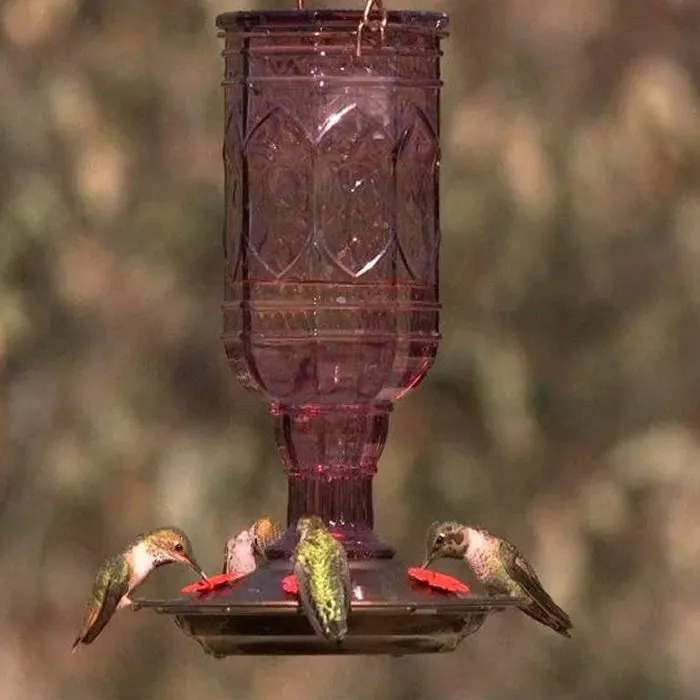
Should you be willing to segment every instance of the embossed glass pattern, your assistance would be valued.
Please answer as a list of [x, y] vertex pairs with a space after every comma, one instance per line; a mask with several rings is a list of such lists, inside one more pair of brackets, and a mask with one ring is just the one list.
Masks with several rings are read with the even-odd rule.
[[[359, 13], [336, 11], [229, 13], [216, 20], [224, 35], [226, 126], [224, 150], [226, 190], [224, 340], [227, 356], [241, 383], [263, 395], [275, 419], [277, 445], [290, 479], [289, 525], [303, 512], [316, 512], [342, 531], [351, 554], [391, 555], [372, 535], [371, 480], [387, 436], [391, 404], [418, 385], [432, 366], [439, 343], [438, 255], [439, 46], [447, 21], [441, 13], [391, 12], [383, 43], [377, 31], [364, 30], [361, 57], [354, 54]], [[292, 545], [288, 537], [279, 553]]]

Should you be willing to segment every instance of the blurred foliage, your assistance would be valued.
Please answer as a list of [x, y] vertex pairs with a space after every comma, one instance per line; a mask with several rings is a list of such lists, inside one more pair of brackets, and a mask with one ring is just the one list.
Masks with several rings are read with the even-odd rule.
[[[452, 655], [396, 659], [209, 659], [167, 619], [146, 613], [120, 615], [93, 647], [68, 655], [94, 571], [102, 558], [140, 530], [171, 521], [189, 530], [205, 568], [218, 566], [225, 537], [265, 509], [282, 517], [286, 495], [265, 406], [236, 385], [220, 345], [222, 182], [221, 48], [212, 21], [219, 11], [255, 8], [253, 0], [4, 0], [0, 5], [0, 556], [3, 592], [0, 605], [2, 697], [10, 700], [192, 698], [521, 700], [525, 698], [641, 700], [698, 698], [700, 614], [694, 588], [700, 577], [700, 71], [700, 4], [692, 0], [436, 0], [431, 5], [405, 0], [402, 8], [447, 10], [453, 19], [444, 62], [442, 217], [443, 345], [431, 377], [397, 409], [375, 489], [379, 532], [412, 561], [420, 556], [425, 526], [438, 516], [480, 523], [513, 539], [528, 552], [554, 596], [573, 615], [575, 637], [568, 643], [513, 612], [495, 616]], [[189, 578], [186, 571], [157, 571], [146, 590], [170, 593]]]

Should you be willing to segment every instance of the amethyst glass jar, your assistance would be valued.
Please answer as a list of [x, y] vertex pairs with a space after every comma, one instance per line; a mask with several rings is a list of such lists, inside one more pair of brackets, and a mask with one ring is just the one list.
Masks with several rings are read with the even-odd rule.
[[[405, 564], [373, 532], [372, 480], [387, 437], [392, 403], [417, 387], [432, 366], [439, 344], [439, 229], [438, 208], [440, 41], [446, 35], [447, 16], [439, 13], [389, 11], [382, 31], [374, 21], [357, 34], [364, 15], [355, 11], [227, 12], [216, 19], [224, 41], [225, 77], [225, 286], [223, 343], [231, 366], [242, 385], [262, 395], [273, 417], [277, 447], [288, 479], [288, 530], [283, 539], [267, 551], [270, 561], [232, 587], [194, 598], [137, 603], [175, 616], [178, 624], [211, 654], [396, 654], [450, 651], [466, 636], [480, 627], [489, 611], [512, 603], [511, 599], [444, 595], [408, 581]], [[281, 581], [289, 572], [296, 520], [303, 514], [319, 514], [344, 544], [350, 557], [354, 592], [348, 636], [337, 646], [315, 636], [294, 600], [282, 592]]]

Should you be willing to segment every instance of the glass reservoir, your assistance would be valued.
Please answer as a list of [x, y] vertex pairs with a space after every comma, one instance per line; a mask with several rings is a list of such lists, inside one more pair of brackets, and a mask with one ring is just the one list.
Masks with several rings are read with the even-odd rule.
[[[333, 528], [342, 530], [351, 555], [389, 556], [392, 551], [373, 536], [371, 482], [386, 440], [392, 403], [418, 385], [429, 370], [438, 348], [438, 146], [439, 44], [447, 20], [442, 14], [394, 13], [383, 46], [372, 41], [357, 57], [347, 29], [357, 29], [356, 13], [328, 12], [223, 15], [217, 22], [224, 32], [226, 128], [224, 150], [226, 189], [224, 344], [231, 365], [241, 383], [263, 395], [274, 417], [277, 446], [289, 479], [288, 524], [293, 528], [298, 517], [307, 511], [321, 514]], [[274, 553], [288, 555], [295, 544], [292, 530]]]

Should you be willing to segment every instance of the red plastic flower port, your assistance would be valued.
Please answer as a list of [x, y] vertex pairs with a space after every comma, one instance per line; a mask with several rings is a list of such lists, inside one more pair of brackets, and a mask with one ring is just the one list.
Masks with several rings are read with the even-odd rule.
[[282, 587], [285, 593], [292, 595], [298, 595], [298, 583], [294, 575], [287, 575], [282, 581]]
[[408, 569], [407, 573], [409, 578], [413, 581], [427, 585], [431, 588], [445, 592], [457, 594], [468, 594], [471, 592], [468, 586], [454, 577], [435, 571], [419, 567], [413, 567]]
[[234, 583], [244, 577], [244, 574], [234, 572], [232, 573], [211, 576], [206, 580], [200, 580], [195, 583], [184, 587], [181, 592], [185, 594], [202, 593], [207, 593]]

